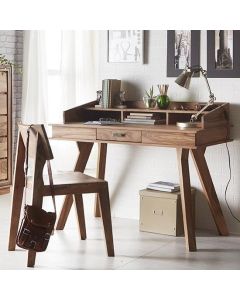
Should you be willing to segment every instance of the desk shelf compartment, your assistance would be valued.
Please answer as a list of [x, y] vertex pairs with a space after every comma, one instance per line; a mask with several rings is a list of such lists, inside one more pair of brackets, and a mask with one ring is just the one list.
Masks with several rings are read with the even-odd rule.
[[[106, 109], [100, 108], [95, 108], [96, 100], [77, 107], [71, 109], [64, 112], [64, 123], [84, 122], [89, 121], [99, 120], [99, 118], [114, 118], [123, 121], [129, 114], [134, 112], [141, 113], [153, 113], [154, 117], [164, 120], [161, 124], [168, 125], [176, 125], [177, 122], [189, 122], [192, 115], [197, 113], [198, 111], [191, 108], [196, 107], [196, 102], [185, 102], [185, 108], [183, 105], [179, 106], [180, 110], [173, 102], [170, 106], [170, 109], [164, 110], [157, 109], [135, 108], [134, 107], [121, 109], [115, 108]], [[205, 111], [199, 115], [198, 120], [198, 127], [203, 129], [208, 128], [219, 126], [225, 126], [229, 127], [229, 103], [218, 102], [211, 106]], [[199, 109], [203, 107], [206, 103], [198, 103]], [[157, 126], [162, 126], [160, 125], [154, 125]]]

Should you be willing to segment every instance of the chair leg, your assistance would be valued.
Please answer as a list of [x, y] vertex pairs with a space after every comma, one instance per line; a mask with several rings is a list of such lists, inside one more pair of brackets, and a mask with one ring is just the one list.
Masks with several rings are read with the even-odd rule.
[[112, 225], [111, 216], [110, 205], [109, 196], [108, 185], [106, 185], [106, 187], [100, 192], [99, 193], [99, 197], [101, 212], [103, 224], [105, 235], [107, 250], [109, 258], [110, 257], [114, 256], [114, 246], [113, 242]]
[[[42, 195], [39, 195], [37, 190], [34, 195], [34, 191], [33, 194], [33, 200], [32, 204], [40, 208], [42, 208], [43, 199]], [[27, 266], [30, 267], [34, 267], [36, 258], [36, 251], [30, 250], [28, 250], [28, 257]]]
[[85, 220], [84, 209], [82, 195], [80, 194], [75, 194], [74, 196], [76, 209], [78, 221], [79, 227], [81, 238], [83, 240], [87, 239], [86, 238], [86, 231]]
[[67, 195], [65, 198], [60, 214], [58, 221], [57, 220], [56, 230], [63, 230], [64, 228], [69, 214], [73, 203], [73, 199], [72, 195]]
[[16, 246], [16, 240], [17, 234], [20, 218], [21, 209], [22, 205], [22, 201], [23, 191], [24, 187], [18, 187], [17, 189], [15, 185], [12, 198], [12, 204], [11, 223], [10, 228], [9, 243], [8, 250], [10, 251], [14, 251]]
[[36, 251], [29, 250], [28, 252], [28, 256], [27, 267], [34, 267], [36, 258]]
[[23, 193], [24, 189], [25, 182], [24, 181], [24, 169], [25, 151], [25, 147], [20, 132], [18, 135], [18, 141], [16, 154], [15, 170], [13, 187], [12, 202], [12, 206], [11, 221], [10, 230], [9, 241], [8, 250], [10, 251], [14, 251], [15, 249], [16, 243], [16, 239], [19, 223], [21, 210]]

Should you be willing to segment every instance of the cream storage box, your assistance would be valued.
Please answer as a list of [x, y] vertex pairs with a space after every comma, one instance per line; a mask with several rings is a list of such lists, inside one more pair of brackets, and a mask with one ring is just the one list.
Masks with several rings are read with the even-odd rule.
[[[169, 235], [178, 236], [184, 233], [183, 227], [183, 223], [181, 203], [181, 197], [180, 192], [175, 192], [171, 193], [152, 190], [148, 189], [144, 189], [139, 192], [140, 196], [140, 231], [144, 231], [149, 232]], [[193, 220], [195, 224], [195, 191], [196, 190], [192, 189], [192, 194]]]

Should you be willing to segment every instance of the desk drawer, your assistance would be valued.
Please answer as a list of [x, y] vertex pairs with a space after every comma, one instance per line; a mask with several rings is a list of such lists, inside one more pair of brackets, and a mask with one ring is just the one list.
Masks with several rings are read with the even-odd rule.
[[100, 128], [102, 129], [97, 129], [97, 139], [106, 141], [108, 140], [112, 141], [116, 141], [140, 143], [141, 141], [141, 131], [135, 130], [118, 129], [114, 129]]
[[2, 180], [6, 180], [8, 177], [8, 172], [7, 163], [7, 159], [0, 159], [0, 181]]
[[92, 128], [87, 128], [73, 127], [64, 125], [62, 126], [53, 126], [52, 129], [52, 137], [55, 138], [66, 139], [70, 139], [78, 141], [85, 140], [96, 140], [96, 129]]
[[3, 114], [7, 114], [7, 95], [5, 94], [0, 94], [0, 115]]
[[0, 74], [0, 92], [2, 93], [6, 93], [7, 91], [8, 84], [7, 83], [7, 72], [5, 71], [1, 71]]
[[184, 133], [182, 132], [181, 134], [174, 132], [161, 132], [147, 131], [143, 131], [142, 134], [142, 143], [149, 144], [158, 144], [164, 146], [175, 146], [194, 147], [195, 145], [195, 134], [193, 133]]
[[0, 136], [7, 136], [7, 117], [5, 116], [0, 116]]
[[5, 137], [0, 137], [0, 158], [6, 158], [7, 156], [7, 147], [8, 149], [7, 144], [7, 138]]

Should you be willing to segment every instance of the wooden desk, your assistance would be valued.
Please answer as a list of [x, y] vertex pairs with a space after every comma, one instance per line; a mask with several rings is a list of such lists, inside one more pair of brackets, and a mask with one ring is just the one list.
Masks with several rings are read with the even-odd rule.
[[[225, 103], [214, 104], [209, 111], [202, 113], [198, 122], [198, 128], [180, 129], [176, 126], [176, 121], [189, 121], [190, 117], [194, 112], [193, 110], [146, 110], [134, 108], [122, 109], [98, 109], [94, 108], [95, 101], [64, 112], [64, 124], [56, 124], [52, 125], [52, 137], [55, 139], [76, 141], [79, 149], [79, 155], [74, 170], [83, 172], [85, 168], [91, 152], [94, 143], [98, 143], [99, 147], [97, 170], [97, 177], [103, 179], [105, 175], [105, 169], [108, 143], [126, 144], [141, 146], [171, 147], [176, 148], [178, 161], [179, 175], [186, 247], [190, 251], [196, 251], [196, 244], [195, 231], [192, 216], [190, 178], [189, 173], [189, 152], [191, 153], [207, 200], [214, 220], [217, 228], [220, 235], [228, 235], [228, 230], [211, 177], [204, 155], [206, 147], [222, 143], [229, 141], [229, 104]], [[139, 125], [127, 124], [111, 126], [88, 125], [82, 123], [89, 120], [97, 120], [101, 117], [114, 117], [122, 120], [131, 112], [153, 112], [164, 120], [164, 124], [160, 125]], [[57, 229], [60, 230], [64, 228], [68, 216], [73, 202], [72, 196], [68, 195], [64, 202], [63, 207], [57, 225]], [[100, 211], [97, 197], [96, 196], [95, 209], [95, 217], [100, 216]]]
[[[176, 148], [178, 163], [184, 226], [186, 246], [189, 251], [196, 251], [196, 245], [195, 230], [192, 218], [190, 178], [189, 173], [189, 151], [192, 156], [207, 200], [218, 231], [220, 235], [228, 235], [228, 230], [204, 155], [206, 147], [222, 143], [229, 141], [229, 103], [218, 103], [211, 107], [209, 111], [202, 113], [198, 121], [198, 128], [179, 129], [176, 125], [176, 121], [188, 121], [194, 112], [193, 110], [151, 110], [134, 108], [122, 109], [98, 109], [94, 108], [95, 101], [64, 112], [64, 124], [58, 124], [52, 125], [52, 138], [57, 139], [76, 141], [80, 152], [75, 168], [76, 171], [84, 171], [87, 162], [94, 143], [98, 143], [99, 147], [98, 157], [97, 174], [97, 178], [104, 178], [108, 143], [163, 147], [171, 147]], [[101, 117], [114, 117], [122, 120], [131, 112], [153, 112], [166, 121], [161, 125], [140, 125], [126, 124], [110, 126], [92, 125], [83, 124], [83, 122], [90, 120], [97, 120]], [[56, 229], [63, 229], [65, 225], [72, 203], [71, 195], [64, 203]], [[100, 216], [98, 201], [96, 196], [95, 209], [95, 216]]]

